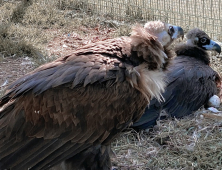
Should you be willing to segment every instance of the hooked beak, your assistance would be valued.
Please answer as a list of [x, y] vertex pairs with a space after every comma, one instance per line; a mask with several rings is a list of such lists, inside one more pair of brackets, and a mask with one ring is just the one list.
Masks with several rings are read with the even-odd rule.
[[216, 41], [210, 40], [210, 44], [202, 46], [207, 50], [213, 50], [219, 53], [220, 54], [221, 53], [221, 49], [220, 45], [215, 42]]
[[172, 39], [176, 39], [181, 37], [183, 40], [184, 36], [184, 32], [182, 28], [178, 26], [173, 26], [175, 31], [172, 36]]

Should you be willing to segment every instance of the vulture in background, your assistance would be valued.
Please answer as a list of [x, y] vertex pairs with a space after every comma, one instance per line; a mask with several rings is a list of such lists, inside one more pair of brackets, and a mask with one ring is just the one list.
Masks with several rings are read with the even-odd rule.
[[0, 169], [3, 170], [43, 170], [47, 169], [58, 170], [90, 169], [95, 170], [107, 170], [111, 168], [111, 164], [109, 155], [110, 151], [110, 143], [122, 130], [141, 117], [149, 101], [154, 97], [161, 101], [161, 94], [165, 87], [163, 70], [165, 70], [173, 54], [168, 47], [175, 39], [183, 36], [183, 31], [181, 27], [176, 26], [158, 21], [150, 21], [143, 27], [138, 25], [132, 29], [131, 36], [116, 38], [94, 43], [85, 46], [64, 57], [59, 58], [52, 62], [41, 66], [30, 73], [17, 80], [8, 87], [6, 93], [0, 100]]
[[155, 99], [151, 100], [150, 105], [146, 109], [143, 115], [140, 120], [134, 123], [132, 127], [138, 130], [141, 129], [146, 129], [155, 125], [157, 119], [161, 116], [161, 112], [164, 111], [166, 116], [180, 118], [190, 114], [195, 111], [197, 111], [200, 107], [204, 105], [207, 107], [208, 101], [214, 99], [210, 97], [218, 94], [219, 92], [218, 86], [220, 86], [221, 79], [218, 73], [210, 67], [210, 59], [207, 50], [213, 50], [219, 53], [221, 52], [221, 47], [215, 42], [203, 31], [196, 28], [191, 30], [186, 34], [187, 42], [179, 44], [175, 47], [175, 51], [177, 56], [171, 63], [166, 72], [165, 83], [166, 81], [167, 86], [164, 93], [162, 95], [166, 101], [160, 102]]

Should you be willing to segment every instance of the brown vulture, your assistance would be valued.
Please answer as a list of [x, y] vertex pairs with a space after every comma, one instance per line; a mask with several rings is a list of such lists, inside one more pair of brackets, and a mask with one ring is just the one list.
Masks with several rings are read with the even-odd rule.
[[203, 31], [196, 28], [189, 31], [186, 35], [187, 41], [186, 43], [182, 43], [176, 46], [175, 49], [177, 56], [171, 63], [166, 72], [166, 76], [165, 81], [167, 85], [164, 93], [162, 94], [165, 100], [164, 102], [160, 102], [155, 99], [151, 100], [150, 105], [146, 109], [142, 117], [132, 126], [136, 129], [146, 129], [155, 125], [157, 119], [161, 116], [161, 112], [164, 111], [167, 117], [173, 117], [180, 118], [190, 114], [198, 109], [204, 105], [207, 107], [208, 102], [211, 97], [218, 94], [218, 87], [221, 81], [219, 74], [210, 67], [210, 59], [207, 50], [213, 50], [219, 53], [221, 52], [221, 47], [215, 42]]
[[14, 82], [8, 87], [6, 93], [0, 100], [0, 169], [21, 170], [29, 169], [32, 170], [56, 169], [61, 170], [81, 169], [108, 170], [111, 166], [109, 154], [110, 150], [110, 143], [122, 130], [141, 117], [145, 109], [151, 98], [156, 97], [159, 101], [161, 98], [161, 92], [164, 90], [165, 84], [163, 80], [164, 75], [163, 70], [165, 70], [172, 54], [168, 47], [175, 39], [183, 36], [183, 31], [181, 27], [175, 26], [159, 21], [150, 21], [143, 27], [138, 25], [133, 28], [131, 36], [116, 38], [94, 43], [85, 46], [64, 57], [59, 58], [53, 62], [43, 65]]

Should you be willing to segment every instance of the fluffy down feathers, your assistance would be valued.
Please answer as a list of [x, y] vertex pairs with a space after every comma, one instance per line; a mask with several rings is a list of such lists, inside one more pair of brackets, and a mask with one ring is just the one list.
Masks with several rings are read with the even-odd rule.
[[[0, 169], [29, 169], [33, 170], [38, 169], [42, 170], [51, 168], [60, 170], [77, 169], [81, 168], [90, 169], [101, 169], [108, 170], [111, 166], [109, 155], [110, 149], [110, 142], [126, 127], [141, 116], [150, 99], [153, 97], [160, 99], [161, 93], [164, 89], [163, 76], [162, 70], [166, 68], [167, 64], [171, 57], [170, 52], [166, 50], [167, 46], [163, 46], [159, 40], [160, 36], [154, 34], [148, 30], [138, 26], [134, 28], [131, 36], [112, 39], [87, 45], [67, 56], [58, 59], [50, 63], [44, 65], [14, 82], [8, 87], [7, 92], [0, 100]], [[150, 22], [151, 25], [159, 23], [160, 27], [164, 27], [164, 31], [168, 32], [168, 26], [160, 21]], [[173, 38], [169, 38], [167, 44], [170, 44]], [[177, 37], [181, 36], [180, 32]], [[158, 27], [156, 29], [163, 30]], [[168, 34], [169, 37], [173, 35]]]

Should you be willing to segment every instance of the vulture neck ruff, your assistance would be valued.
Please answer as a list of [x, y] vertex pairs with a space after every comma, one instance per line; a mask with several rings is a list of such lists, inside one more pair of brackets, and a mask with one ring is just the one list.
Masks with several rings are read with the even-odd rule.
[[195, 46], [193, 46], [185, 44], [180, 44], [182, 45], [178, 45], [175, 49], [175, 53], [176, 51], [177, 56], [187, 56], [195, 58], [198, 60], [202, 61], [206, 64], [209, 65], [210, 63], [210, 59], [208, 53], [203, 49], [199, 47]]
[[141, 58], [145, 61], [141, 65], [134, 67], [128, 67], [127, 79], [131, 85], [141, 92], [147, 99], [147, 101], [154, 97], [160, 101], [164, 100], [161, 94], [164, 90], [165, 86], [164, 78], [165, 74], [161, 71], [165, 70], [174, 54], [168, 49], [163, 47], [159, 41], [158, 43], [157, 37], [150, 34], [143, 27], [135, 26], [131, 35], [131, 49], [134, 54], [136, 58]]
[[149, 70], [157, 70], [164, 69], [166, 68], [168, 63], [173, 56], [173, 54], [171, 54], [167, 48], [168, 47], [163, 47], [159, 41], [158, 41], [157, 37], [149, 33], [146, 29], [142, 27], [137, 25], [138, 26], [133, 27], [133, 30], [130, 37], [131, 39], [131, 44], [132, 52], [136, 52], [137, 54], [135, 57], [141, 58], [147, 62], [149, 66]]

